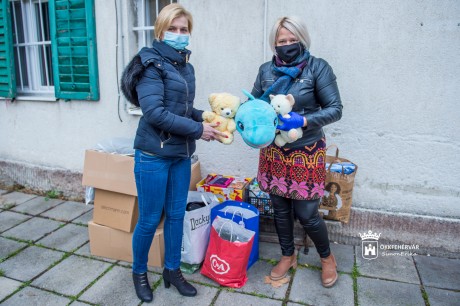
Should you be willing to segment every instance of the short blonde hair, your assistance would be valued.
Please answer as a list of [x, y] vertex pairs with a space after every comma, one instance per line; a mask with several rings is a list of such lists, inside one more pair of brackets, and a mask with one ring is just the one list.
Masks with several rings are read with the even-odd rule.
[[309, 34], [306, 26], [304, 22], [298, 17], [293, 16], [291, 17], [282, 17], [277, 20], [271, 30], [269, 37], [269, 44], [274, 54], [275, 52], [276, 40], [280, 29], [285, 28], [296, 36], [298, 40], [302, 43], [307, 50], [310, 48], [311, 42]]
[[188, 28], [190, 33], [192, 32], [193, 24], [193, 18], [190, 12], [186, 10], [183, 6], [177, 3], [173, 3], [164, 7], [160, 12], [155, 22], [154, 27], [154, 35], [157, 40], [160, 40], [160, 38], [163, 34], [169, 27], [174, 19], [183, 16], [187, 17], [188, 23]]

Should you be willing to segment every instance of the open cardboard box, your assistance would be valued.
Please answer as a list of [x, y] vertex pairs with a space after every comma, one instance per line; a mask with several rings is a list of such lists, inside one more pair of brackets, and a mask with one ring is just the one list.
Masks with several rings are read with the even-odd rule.
[[[117, 154], [112, 154], [94, 150], [86, 150], [83, 173], [82, 185], [119, 193], [130, 195], [137, 196], [137, 192], [134, 175], [134, 159], [132, 156], [128, 156]], [[196, 190], [196, 185], [201, 179], [201, 170], [200, 163], [199, 161], [191, 165], [191, 178], [189, 190]]]
[[[220, 195], [224, 196], [228, 200], [243, 201], [244, 199], [245, 188], [247, 187], [252, 178], [243, 178], [226, 175], [223, 175], [223, 177], [228, 178], [235, 178], [234, 183], [238, 182], [239, 187], [235, 188], [231, 184], [227, 187], [221, 187], [209, 185], [206, 182], [206, 178], [204, 178], [196, 184], [196, 190], [203, 192], [209, 192]], [[208, 175], [217, 175], [212, 173]]]

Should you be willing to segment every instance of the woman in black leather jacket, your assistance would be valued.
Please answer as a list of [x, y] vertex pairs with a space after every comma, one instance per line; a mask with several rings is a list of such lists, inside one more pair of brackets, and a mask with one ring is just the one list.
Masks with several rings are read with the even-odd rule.
[[324, 193], [326, 142], [322, 127], [339, 120], [342, 114], [342, 105], [334, 73], [329, 65], [325, 60], [311, 56], [309, 52], [310, 40], [307, 29], [303, 22], [294, 17], [284, 17], [277, 20], [271, 31], [269, 42], [274, 54], [273, 59], [260, 67], [252, 92], [255, 97], [270, 102], [269, 95], [284, 94], [292, 94], [295, 100], [290, 119], [279, 118], [281, 122], [277, 129], [288, 131], [293, 128], [303, 128], [303, 137], [282, 147], [278, 147], [274, 143], [260, 151], [258, 176], [259, 185], [261, 189], [269, 193], [274, 211], [275, 224], [282, 252], [282, 258], [272, 270], [270, 276], [272, 280], [279, 280], [285, 277], [289, 269], [297, 267], [297, 255], [295, 251], [293, 229], [294, 220], [291, 212], [293, 208], [298, 219], [314, 243], [321, 258], [322, 268], [322, 285], [330, 288], [337, 280], [336, 261], [330, 250], [327, 228], [318, 211], [319, 202]]

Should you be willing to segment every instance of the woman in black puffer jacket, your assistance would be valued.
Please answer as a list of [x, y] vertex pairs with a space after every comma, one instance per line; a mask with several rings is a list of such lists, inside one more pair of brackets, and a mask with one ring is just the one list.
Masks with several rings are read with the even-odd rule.
[[285, 94], [292, 94], [295, 100], [290, 119], [279, 118], [282, 123], [276, 128], [287, 131], [291, 129], [302, 128], [303, 136], [299, 139], [280, 148], [274, 143], [266, 148], [261, 149], [259, 161], [258, 180], [260, 188], [269, 193], [274, 211], [275, 224], [283, 256], [279, 262], [272, 270], [270, 274], [271, 279], [276, 281], [285, 277], [290, 267], [297, 267], [297, 256], [294, 245], [292, 208], [307, 233], [314, 243], [321, 258], [322, 268], [322, 284], [326, 287], [332, 287], [337, 280], [336, 261], [330, 250], [327, 228], [318, 211], [319, 202], [324, 192], [326, 143], [325, 136], [322, 127], [340, 119], [342, 114], [342, 105], [334, 73], [329, 65], [325, 60], [313, 57], [309, 54], [310, 39], [305, 25], [299, 19], [292, 17], [284, 17], [277, 20], [270, 34], [270, 45], [275, 54], [272, 61], [263, 64], [260, 68], [252, 92], [253, 96], [269, 102], [270, 95]]
[[195, 82], [194, 69], [188, 61], [191, 52], [186, 49], [193, 24], [191, 14], [178, 4], [170, 4], [161, 10], [155, 23], [155, 39], [151, 48], [143, 48], [130, 64], [123, 75], [122, 88], [132, 102], [139, 104], [143, 114], [140, 119], [135, 139], [135, 176], [138, 195], [139, 216], [133, 236], [133, 279], [137, 295], [142, 301], [151, 302], [153, 297], [147, 276], [147, 263], [150, 246], [164, 209], [165, 213], [164, 231], [165, 259], [163, 274], [164, 284], [167, 289], [172, 283], [183, 296], [196, 296], [197, 290], [183, 278], [180, 269], [182, 230], [191, 172], [191, 156], [195, 150], [195, 141], [200, 138], [207, 141], [226, 136], [212, 127], [214, 125], [202, 123], [202, 111], [195, 109], [193, 105], [195, 94]]

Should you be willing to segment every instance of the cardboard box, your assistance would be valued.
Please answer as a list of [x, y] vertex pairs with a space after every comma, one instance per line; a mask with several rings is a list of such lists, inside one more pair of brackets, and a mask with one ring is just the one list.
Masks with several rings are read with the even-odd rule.
[[101, 189], [95, 189], [95, 195], [93, 215], [93, 222], [102, 225], [128, 232], [133, 232], [135, 226], [138, 218], [138, 205], [136, 196], [113, 192]]
[[[129, 195], [137, 196], [137, 192], [134, 175], [134, 158], [131, 156], [126, 156], [117, 154], [113, 154], [92, 150], [87, 150], [85, 156], [82, 185]], [[196, 185], [201, 179], [201, 172], [200, 163], [199, 161], [191, 165], [191, 179], [189, 189], [192, 190], [196, 190]]]
[[[128, 262], [132, 262], [133, 259], [132, 254], [132, 233], [129, 233], [94, 223], [92, 220], [88, 224], [90, 244], [90, 251], [92, 255], [94, 255], [117, 260], [122, 260]], [[162, 267], [164, 264], [164, 240], [163, 229], [157, 229], [148, 256], [148, 266]]]
[[[245, 179], [237, 178], [244, 181], [244, 185], [240, 188], [233, 188], [229, 186], [225, 188], [221, 187], [213, 186], [206, 184], [206, 177], [199, 182], [197, 184], [197, 191], [207, 192], [211, 192], [215, 194], [219, 194], [224, 196], [228, 200], [243, 201], [245, 192], [245, 190], [252, 178], [243, 178]], [[228, 176], [224, 175], [224, 177], [231, 177], [236, 178], [233, 176]], [[216, 175], [215, 173], [210, 175]]]
[[113, 154], [92, 150], [87, 150], [85, 154], [82, 185], [129, 195], [137, 196], [136, 186], [134, 176], [134, 158], [130, 156], [126, 156], [118, 154]]
[[198, 160], [197, 162], [192, 164], [191, 169], [191, 178], [189, 188], [189, 190], [194, 191], [198, 190], [196, 188], [197, 183], [202, 180], [200, 163]]
[[[99, 189], [95, 189], [95, 196], [93, 214], [93, 222], [102, 225], [128, 232], [133, 232], [138, 219], [138, 204], [137, 197]], [[163, 228], [164, 224], [164, 213], [158, 227], [159, 228]]]

